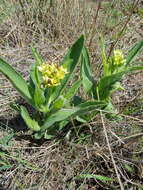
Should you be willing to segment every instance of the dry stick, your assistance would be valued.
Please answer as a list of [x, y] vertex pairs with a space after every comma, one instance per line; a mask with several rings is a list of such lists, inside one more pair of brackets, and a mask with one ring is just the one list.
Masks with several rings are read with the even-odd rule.
[[43, 149], [47, 150], [52, 148], [59, 144], [60, 143], [55, 143], [47, 147], [42, 146], [38, 147], [28, 147], [24, 146], [26, 147], [22, 147], [18, 146], [20, 147], [16, 146], [9, 146], [5, 147], [7, 146], [0, 144], [0, 148], [5, 148], [6, 147], [6, 148], [11, 150], [12, 149], [23, 149], [21, 150], [28, 149], [41, 149], [39, 150]]
[[120, 186], [121, 190], [124, 190], [123, 184], [122, 184], [119, 173], [118, 172], [117, 168], [113, 155], [110, 145], [108, 137], [106, 128], [103, 117], [102, 111], [100, 111], [100, 114], [103, 128], [106, 140], [109, 151], [111, 158], [114, 168], [114, 169], [116, 173], [117, 178]]
[[112, 44], [110, 48], [108, 58], [109, 58], [114, 48], [120, 39], [122, 35], [122, 34], [124, 31], [131, 18], [133, 12], [135, 8], [138, 4], [140, 0], [136, 0], [138, 1], [134, 1], [133, 7], [131, 13], [130, 12], [129, 16], [126, 21], [122, 29], [119, 34], [118, 38], [116, 39], [115, 43]]
[[143, 123], [143, 120], [135, 117], [122, 114], [118, 114], [126, 118], [132, 119], [133, 120], [138, 121], [142, 123]]
[[119, 171], [122, 176], [126, 182], [136, 186], [139, 187], [143, 188], [142, 187], [142, 185], [138, 183], [132, 182], [131, 180], [127, 179], [127, 178], [123, 173], [119, 167], [118, 169]]

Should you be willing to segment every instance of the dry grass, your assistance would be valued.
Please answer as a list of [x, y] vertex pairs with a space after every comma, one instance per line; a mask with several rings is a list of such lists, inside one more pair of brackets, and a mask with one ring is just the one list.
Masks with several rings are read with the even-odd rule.
[[[143, 152], [142, 148], [143, 142], [142, 126], [143, 94], [142, 89], [143, 85], [143, 73], [139, 72], [124, 79], [123, 83], [126, 91], [118, 93], [113, 97], [115, 103], [123, 119], [119, 121], [115, 119], [112, 121], [97, 116], [94, 120], [84, 126], [78, 126], [79, 132], [75, 134], [73, 128], [67, 139], [65, 136], [51, 141], [34, 141], [25, 130], [24, 125], [18, 116], [9, 108], [9, 103], [19, 99], [18, 95], [4, 77], [0, 74], [0, 115], [1, 137], [12, 133], [18, 128], [24, 130], [15, 133], [9, 145], [1, 145], [0, 158], [0, 165], [7, 164], [12, 166], [10, 169], [0, 170], [0, 189], [13, 190], [76, 190], [125, 189], [142, 190], [143, 186], [142, 182], [143, 178], [143, 164], [142, 160]], [[1, 0], [0, 13], [1, 22], [0, 33], [0, 55], [13, 64], [27, 79], [28, 75], [28, 68], [33, 62], [33, 58], [29, 46], [31, 43], [36, 46], [46, 60], [54, 60], [59, 61], [73, 41], [83, 32], [86, 37], [86, 42], [91, 55], [91, 60], [95, 73], [95, 77], [99, 77], [101, 70], [101, 63], [99, 43], [99, 35], [104, 34], [109, 54], [113, 46], [122, 48], [125, 52], [136, 42], [142, 39], [142, 30], [143, 20], [139, 15], [134, 13], [132, 8], [128, 9], [127, 5], [131, 2], [121, 0], [104, 1], [97, 1], [95, 2], [83, 0], [72, 0], [72, 2], [67, 0], [55, 0], [52, 6], [44, 0], [19, 1], [13, 0]], [[82, 174], [96, 174], [108, 177], [113, 178], [113, 181], [105, 183], [94, 178], [88, 179], [78, 179], [75, 177]], [[142, 55], [136, 59], [143, 61]], [[126, 27], [121, 36], [118, 34]], [[137, 6], [141, 6], [141, 1], [139, 1]]]

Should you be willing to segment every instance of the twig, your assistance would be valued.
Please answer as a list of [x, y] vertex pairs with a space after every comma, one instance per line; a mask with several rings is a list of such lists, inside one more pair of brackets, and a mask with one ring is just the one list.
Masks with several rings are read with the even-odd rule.
[[122, 184], [119, 173], [118, 172], [117, 168], [113, 155], [112, 150], [110, 146], [110, 143], [108, 137], [106, 128], [103, 117], [102, 111], [100, 111], [100, 114], [103, 128], [106, 140], [109, 151], [111, 158], [114, 168], [114, 169], [116, 173], [117, 178], [120, 186], [121, 190], [124, 190], [123, 184]]
[[114, 146], [118, 144], [120, 141], [122, 145], [120, 145], [120, 149], [121, 148], [123, 147], [121, 146], [126, 147], [131, 144], [135, 142], [140, 138], [143, 136], [143, 133], [140, 133], [136, 134], [123, 138], [112, 143], [113, 146], [114, 144]]
[[138, 118], [126, 115], [122, 114], [118, 114], [121, 116], [134, 120], [138, 121], [142, 123], [143, 123], [143, 120]]

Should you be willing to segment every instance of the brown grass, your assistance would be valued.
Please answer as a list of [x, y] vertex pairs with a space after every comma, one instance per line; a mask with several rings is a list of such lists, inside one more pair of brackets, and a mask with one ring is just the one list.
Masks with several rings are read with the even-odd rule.
[[[126, 91], [117, 93], [113, 98], [119, 112], [122, 117], [121, 121], [114, 120], [112, 121], [97, 116], [94, 120], [84, 126], [78, 126], [80, 129], [76, 135], [72, 128], [68, 136], [66, 136], [55, 139], [51, 141], [34, 141], [30, 136], [29, 132], [25, 131], [24, 125], [20, 119], [16, 114], [9, 106], [10, 102], [18, 101], [19, 96], [4, 77], [0, 74], [0, 123], [1, 129], [0, 136], [2, 137], [13, 132], [9, 127], [16, 129], [21, 128], [23, 131], [16, 132], [8, 146], [1, 144], [0, 159], [1, 159], [0, 166], [7, 162], [12, 168], [0, 171], [0, 181], [1, 189], [20, 190], [71, 190], [130, 189], [138, 190], [143, 188], [142, 147], [143, 142], [142, 135], [143, 116], [142, 111], [142, 92], [143, 73], [139, 72], [134, 75], [125, 78], [123, 82]], [[114, 43], [116, 47], [123, 49], [126, 53], [131, 46], [136, 42], [142, 39], [142, 30], [143, 20], [139, 15], [134, 13], [133, 9], [128, 9], [127, 5], [133, 6], [131, 2], [126, 1], [103, 1], [89, 2], [85, 0], [74, 0], [70, 1], [66, 0], [55, 0], [52, 6], [44, 0], [19, 1], [13, 0], [3, 0], [0, 9], [0, 15], [5, 14], [2, 18], [0, 30], [0, 55], [14, 65], [27, 79], [29, 66], [33, 63], [33, 59], [29, 45], [32, 43], [40, 52], [45, 59], [51, 61], [59, 61], [73, 41], [78, 38], [81, 33], [85, 33], [87, 46], [90, 52], [92, 66], [96, 77], [100, 77], [101, 67], [101, 62], [99, 42], [99, 35], [102, 34], [105, 38], [107, 49], [109, 53]], [[95, 174], [113, 178], [113, 182], [103, 182], [94, 178], [88, 179], [77, 179], [76, 177], [82, 174]], [[119, 39], [119, 34], [125, 26], [125, 29]], [[142, 54], [136, 59], [143, 61]], [[140, 4], [135, 6], [142, 6]]]

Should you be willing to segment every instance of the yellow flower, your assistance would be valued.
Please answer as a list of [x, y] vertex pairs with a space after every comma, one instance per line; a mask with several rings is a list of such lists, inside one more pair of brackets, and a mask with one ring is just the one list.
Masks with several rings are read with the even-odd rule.
[[61, 67], [58, 68], [57, 77], [57, 78], [61, 80], [62, 79], [64, 78], [65, 74], [67, 74], [67, 69], [66, 69], [61, 66]]
[[118, 50], [114, 50], [114, 64], [117, 65], [122, 65], [126, 63], [126, 59], [124, 59], [124, 56], [121, 50], [117, 49]]
[[62, 66], [60, 66], [56, 64], [43, 63], [41, 66], [38, 66], [38, 70], [41, 72], [43, 81], [42, 86], [45, 87], [53, 87], [59, 85], [60, 85], [60, 80], [62, 80], [68, 72], [67, 73], [67, 69]]

